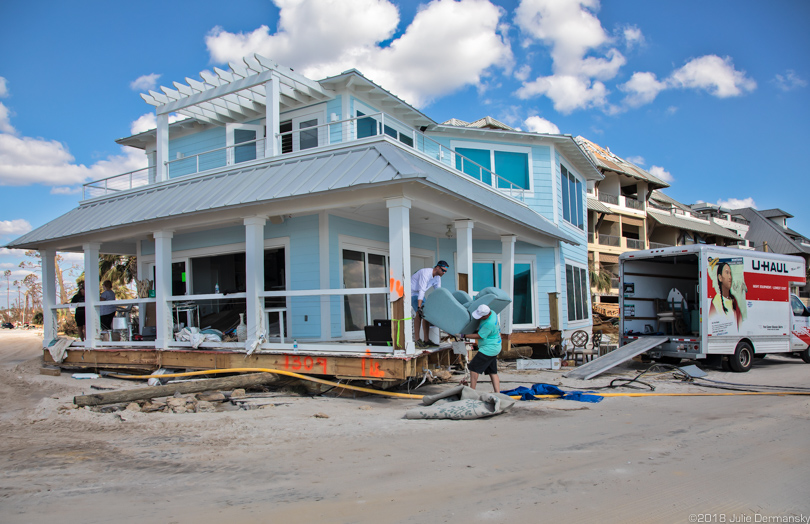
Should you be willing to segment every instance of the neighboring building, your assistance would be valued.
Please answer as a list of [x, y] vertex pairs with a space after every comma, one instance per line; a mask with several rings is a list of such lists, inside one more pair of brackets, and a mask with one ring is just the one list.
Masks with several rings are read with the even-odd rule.
[[[778, 208], [759, 211], [751, 207], [732, 210], [733, 212], [742, 216], [749, 222], [749, 227], [745, 237], [751, 247], [759, 251], [765, 251], [804, 257], [807, 268], [810, 267], [810, 238], [789, 228], [786, 221], [794, 216]], [[810, 278], [808, 284], [795, 290], [807, 305], [810, 301]]]
[[[42, 251], [46, 343], [55, 336], [55, 302], [53, 257], [59, 250], [85, 253], [89, 347], [188, 349], [191, 343], [174, 341], [172, 324], [181, 320], [215, 326], [236, 322], [245, 313], [248, 343], [204, 343], [202, 348], [247, 351], [283, 360], [297, 342], [299, 351], [329, 355], [417, 355], [411, 337], [410, 274], [443, 258], [451, 264], [442, 286], [472, 293], [494, 284], [515, 298], [501, 316], [503, 332], [556, 325], [562, 330], [589, 329], [591, 320], [588, 290], [586, 188], [603, 177], [570, 135], [545, 135], [517, 131], [489, 117], [470, 124], [455, 120], [437, 123], [353, 69], [317, 82], [256, 55], [228, 71], [202, 72], [203, 81], [190, 81], [141, 96], [156, 108], [158, 128], [116, 141], [145, 151], [150, 167], [86, 184], [79, 207], [10, 243], [10, 247]], [[97, 314], [99, 253], [137, 255], [140, 279], [155, 280], [156, 297], [115, 302], [123, 306], [136, 302], [154, 310], [151, 320], [156, 326], [155, 342], [105, 342], [99, 336]], [[364, 345], [363, 329], [376, 320], [393, 318], [398, 336], [394, 347]], [[321, 374], [354, 376], [347, 371], [339, 372], [326, 356]], [[189, 118], [169, 125], [167, 117], [174, 112]]]
[[[740, 237], [745, 239], [749, 229], [749, 221], [740, 213], [736, 210], [732, 209], [728, 209], [720, 206], [703, 202], [689, 206], [695, 213], [729, 230]], [[753, 243], [746, 240], [737, 242], [737, 246], [741, 248], [754, 249]]]
[[592, 292], [598, 302], [618, 302], [618, 257], [622, 252], [696, 243], [710, 243], [720, 245], [735, 244], [743, 240], [737, 233], [730, 231], [714, 220], [700, 217], [687, 206], [669, 197], [660, 191], [670, 185], [632, 163], [619, 157], [608, 150], [580, 136], [576, 140], [605, 177], [588, 188], [589, 262], [603, 276], [609, 276], [611, 283], [610, 290], [604, 291], [592, 286]]

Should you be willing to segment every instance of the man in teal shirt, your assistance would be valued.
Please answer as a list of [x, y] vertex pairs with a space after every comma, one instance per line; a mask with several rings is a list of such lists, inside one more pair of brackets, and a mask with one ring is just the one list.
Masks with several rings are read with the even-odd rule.
[[497, 314], [493, 313], [487, 305], [480, 305], [472, 314], [473, 318], [481, 320], [477, 334], [459, 335], [474, 340], [478, 340], [479, 351], [468, 365], [471, 375], [470, 387], [475, 389], [480, 374], [486, 374], [490, 376], [494, 392], [498, 393], [500, 386], [497, 370], [497, 356], [501, 350], [501, 341], [499, 325]]

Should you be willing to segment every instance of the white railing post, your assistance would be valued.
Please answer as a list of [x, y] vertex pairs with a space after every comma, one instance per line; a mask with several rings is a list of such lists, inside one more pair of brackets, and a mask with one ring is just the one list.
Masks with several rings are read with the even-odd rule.
[[514, 300], [514, 264], [516, 235], [501, 235], [502, 249], [502, 265], [501, 288], [508, 296], [512, 302], [501, 311], [501, 329], [503, 334], [511, 334], [512, 330], [512, 303]]
[[[472, 233], [474, 225], [473, 220], [464, 220], [455, 220], [457, 260], [456, 274], [459, 275], [459, 284], [458, 289], [472, 295], [473, 256]], [[461, 275], [466, 275], [466, 285], [462, 280]]]
[[413, 322], [411, 312], [411, 273], [410, 256], [411, 252], [410, 239], [410, 226], [409, 217], [411, 205], [411, 200], [404, 198], [394, 198], [386, 200], [389, 215], [389, 239], [391, 282], [391, 288], [402, 290], [404, 311], [401, 319], [393, 318], [395, 333], [404, 333], [404, 343], [406, 355], [415, 353], [415, 347], [413, 339]]
[[[280, 132], [280, 92], [279, 79], [274, 75], [265, 83], [266, 111], [265, 117], [266, 119], [266, 136], [276, 138]], [[265, 147], [265, 157], [273, 157], [279, 155], [281, 151], [277, 141], [275, 140], [266, 140]]]
[[244, 218], [246, 241], [245, 247], [246, 263], [246, 312], [247, 334], [246, 349], [249, 350], [262, 339], [266, 340], [267, 328], [263, 323], [264, 311], [264, 299], [258, 295], [264, 291], [264, 233], [266, 217], [262, 216]]
[[156, 146], [156, 182], [168, 180], [167, 166], [169, 151], [169, 144], [168, 113], [158, 113], [156, 116], [157, 127], [156, 134], [157, 141]]

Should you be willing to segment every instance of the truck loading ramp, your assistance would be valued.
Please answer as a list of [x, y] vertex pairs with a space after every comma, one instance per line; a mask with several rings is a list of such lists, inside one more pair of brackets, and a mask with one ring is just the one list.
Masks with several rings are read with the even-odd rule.
[[638, 339], [622, 347], [603, 356], [597, 358], [587, 363], [564, 375], [567, 378], [571, 378], [588, 380], [614, 367], [619, 364], [658, 346], [668, 341], [670, 337], [662, 336], [646, 336]]

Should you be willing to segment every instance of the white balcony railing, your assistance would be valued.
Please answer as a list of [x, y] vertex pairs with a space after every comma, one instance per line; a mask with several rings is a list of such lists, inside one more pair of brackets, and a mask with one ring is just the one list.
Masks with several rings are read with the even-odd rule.
[[[451, 169], [463, 173], [488, 185], [517, 200], [522, 201], [525, 189], [444, 145], [413, 129], [384, 113], [376, 113], [280, 133], [270, 139], [276, 140], [276, 149], [281, 155], [302, 152], [336, 144], [347, 143], [384, 134], [413, 149], [422, 155]], [[165, 165], [166, 172], [171, 179], [267, 158], [265, 153], [266, 145], [264, 137], [169, 160]], [[155, 166], [87, 183], [83, 188], [83, 199], [93, 198], [150, 184], [157, 180]]]

